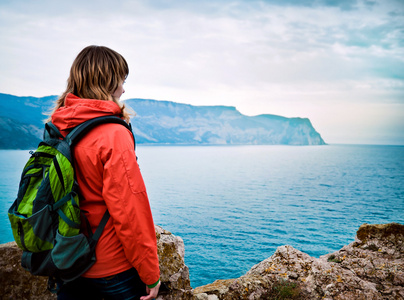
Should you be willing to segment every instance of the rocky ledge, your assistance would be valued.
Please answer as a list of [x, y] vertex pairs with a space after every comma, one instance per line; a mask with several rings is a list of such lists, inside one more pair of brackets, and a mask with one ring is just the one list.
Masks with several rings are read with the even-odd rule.
[[[47, 277], [33, 276], [22, 268], [20, 264], [20, 260], [22, 252], [14, 242], [4, 244], [0, 245], [0, 299], [14, 300], [16, 299], [39, 300], [57, 299], [56, 295], [47, 290]], [[155, 227], [156, 233], [162, 285], [158, 299], [193, 299], [193, 291], [190, 285], [189, 270], [184, 261], [184, 255], [185, 253], [183, 240], [160, 227]]]
[[[191, 289], [188, 269], [184, 263], [184, 244], [181, 238], [175, 236], [156, 225], [156, 233], [158, 240], [158, 251], [160, 260], [162, 285], [161, 292], [157, 299], [187, 299], [204, 300], [227, 299], [317, 299], [334, 300], [353, 299], [357, 300], [396, 299], [404, 299], [404, 225], [393, 223], [380, 225], [374, 225], [364, 224], [358, 229], [355, 241], [336, 252], [316, 258], [310, 256], [290, 246], [280, 246], [271, 257], [252, 267], [246, 274], [236, 279], [218, 280], [208, 285]], [[21, 252], [14, 243], [8, 243], [0, 246], [0, 299], [56, 299], [46, 289], [46, 278], [32, 276], [20, 267], [19, 262]]]
[[197, 299], [317, 299], [335, 300], [352, 299], [358, 300], [389, 299], [404, 299], [404, 225], [392, 223], [383, 225], [362, 225], [357, 232], [356, 238], [354, 242], [334, 253], [325, 255], [319, 258], [314, 258], [290, 246], [280, 246], [271, 257], [254, 266], [245, 275], [233, 280], [219, 280], [209, 285], [196, 288], [193, 293]]

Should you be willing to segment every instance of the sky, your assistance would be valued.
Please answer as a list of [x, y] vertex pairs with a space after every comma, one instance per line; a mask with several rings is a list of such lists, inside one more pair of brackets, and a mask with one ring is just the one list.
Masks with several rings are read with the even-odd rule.
[[38, 97], [61, 94], [66, 89], [66, 82], [72, 62], [81, 49], [89, 45], [103, 45], [111, 48], [123, 55], [129, 64], [130, 72], [125, 84], [125, 93], [121, 99], [139, 98], [165, 100], [195, 105], [217, 105], [234, 106], [244, 115], [274, 114], [289, 117], [309, 118], [315, 128], [328, 144], [381, 144], [404, 145], [404, 0], [188, 0], [116, 0], [112, 1], [44, 0], [0, 0], [0, 93]]

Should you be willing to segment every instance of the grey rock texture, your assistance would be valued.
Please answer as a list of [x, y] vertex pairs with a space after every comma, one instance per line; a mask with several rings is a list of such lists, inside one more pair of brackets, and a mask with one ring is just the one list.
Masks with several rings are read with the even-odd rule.
[[[359, 228], [355, 241], [334, 253], [325, 255], [319, 258], [312, 257], [290, 246], [280, 246], [271, 257], [254, 266], [244, 275], [239, 278], [231, 280], [218, 280], [211, 284], [196, 288], [194, 294], [196, 299], [314, 299], [337, 300], [404, 299], [404, 225], [392, 223], [391, 224], [375, 225], [364, 224]], [[282, 290], [290, 298], [279, 298]]]
[[[21, 267], [20, 262], [22, 252], [14, 242], [4, 244], [0, 245], [0, 299], [11, 299], [9, 300], [22, 299], [41, 300], [56, 299], [56, 296], [47, 290], [47, 277], [33, 276]], [[156, 232], [162, 284], [160, 296], [156, 299], [192, 299], [192, 288], [190, 287], [189, 272], [188, 268], [184, 262], [184, 245], [183, 240], [158, 226], [155, 227]]]
[[[236, 279], [218, 280], [210, 284], [194, 289], [190, 288], [189, 271], [184, 262], [184, 244], [181, 238], [177, 237], [160, 227], [156, 225], [156, 235], [158, 239], [158, 252], [160, 261], [162, 286], [158, 300], [173, 299], [215, 300], [222, 299], [283, 299], [370, 300], [404, 299], [404, 225], [393, 223], [388, 224], [376, 225], [363, 224], [357, 232], [355, 241], [336, 252], [316, 258], [310, 256], [290, 246], [282, 246], [269, 258], [252, 267], [246, 274]], [[47, 279], [31, 275], [20, 267], [20, 259], [21, 251], [14, 242], [0, 245], [0, 299], [56, 299], [53, 295], [46, 290]]]

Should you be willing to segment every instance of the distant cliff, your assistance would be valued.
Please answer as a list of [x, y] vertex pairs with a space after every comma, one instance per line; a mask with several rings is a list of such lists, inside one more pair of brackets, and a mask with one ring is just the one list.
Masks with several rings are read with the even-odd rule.
[[0, 94], [0, 149], [28, 149], [36, 147], [42, 136], [44, 125], [44, 120], [48, 117], [45, 115], [49, 110], [56, 97], [52, 96], [40, 98], [30, 97], [18, 97], [4, 94]]
[[[246, 116], [237, 111], [235, 107], [219, 106], [195, 106], [166, 101], [139, 99], [130, 99], [125, 101], [126, 105], [130, 107], [136, 112], [136, 116], [131, 119], [137, 143], [199, 145], [227, 144], [312, 145], [324, 145], [325, 143], [318, 132], [314, 129], [309, 119], [305, 118], [289, 118], [273, 115]], [[43, 121], [50, 110], [57, 96], [51, 96], [39, 98], [31, 97], [18, 97], [0, 93], [0, 149], [27, 149], [36, 147], [42, 135], [44, 125]]]
[[319, 133], [314, 129], [309, 119], [301, 118], [288, 118], [272, 115], [262, 115], [250, 117], [241, 114], [235, 107], [217, 106], [195, 106], [165, 101], [134, 99], [125, 102], [135, 110], [137, 115], [132, 122], [136, 136], [139, 142], [148, 143], [191, 144], [259, 144], [308, 145], [321, 145], [325, 144]]

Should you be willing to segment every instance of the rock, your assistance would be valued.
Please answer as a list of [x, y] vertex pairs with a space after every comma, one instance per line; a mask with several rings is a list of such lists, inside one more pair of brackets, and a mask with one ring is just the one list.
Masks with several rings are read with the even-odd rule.
[[[312, 257], [288, 245], [279, 247], [271, 257], [254, 266], [244, 275], [236, 279], [218, 280], [210, 284], [191, 290], [189, 278], [189, 271], [184, 262], [184, 244], [181, 238], [177, 237], [160, 227], [156, 225], [156, 234], [158, 241], [158, 252], [160, 261], [162, 285], [158, 300], [173, 299], [215, 300], [226, 299], [280, 299], [371, 300], [404, 299], [404, 225], [393, 223], [390, 224], [376, 225], [363, 224], [359, 229], [354, 242], [333, 253], [316, 258]], [[20, 267], [20, 258], [21, 252], [14, 242], [0, 245], [0, 299], [55, 299], [55, 296], [48, 292], [46, 288], [47, 279], [31, 275]]]
[[380, 297], [374, 299], [404, 299], [404, 226], [399, 224], [391, 223], [392, 224], [374, 225], [364, 224], [358, 230], [355, 241], [337, 252], [323, 256], [321, 259], [326, 260], [335, 261], [338, 266], [349, 271], [356, 276], [366, 281], [369, 287], [376, 289]]
[[[374, 225], [364, 224], [359, 228], [355, 241], [337, 252], [325, 255], [319, 258], [312, 257], [290, 246], [280, 246], [271, 257], [254, 266], [244, 275], [239, 278], [225, 281], [221, 280], [195, 289], [194, 294], [195, 299], [203, 300], [208, 299], [315, 299], [338, 300], [353, 299], [357, 300], [380, 299], [404, 299], [404, 225], [392, 223], [381, 225]], [[285, 298], [275, 298], [280, 296], [281, 294]]]
[[[47, 277], [33, 276], [21, 267], [20, 262], [22, 252], [14, 242], [4, 244], [0, 245], [0, 299], [24, 299], [41, 300], [56, 299], [56, 296], [47, 290]], [[160, 300], [171, 299], [193, 299], [193, 292], [190, 286], [189, 273], [188, 267], [184, 264], [184, 245], [183, 240], [158, 226], [155, 226], [156, 232], [159, 258], [160, 262], [162, 287], [160, 294], [156, 299]]]
[[161, 276], [162, 286], [159, 295], [156, 299], [158, 300], [167, 299], [193, 299], [193, 294], [192, 289], [190, 285], [189, 270], [184, 261], [185, 249], [183, 240], [158, 226], [155, 226], [156, 230], [157, 242]]
[[0, 298], [9, 300], [22, 299], [42, 300], [55, 299], [57, 298], [47, 290], [47, 278], [37, 276], [33, 276], [28, 272], [23, 269], [20, 265], [20, 260], [22, 252], [17, 246], [15, 242], [9, 242], [11, 243], [1, 244], [0, 247]]

